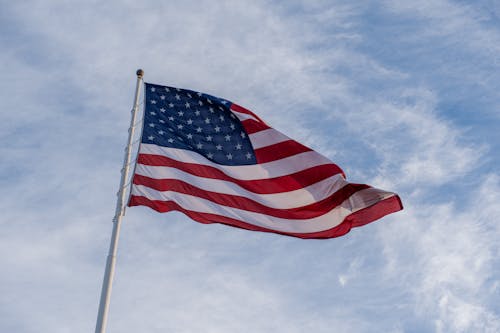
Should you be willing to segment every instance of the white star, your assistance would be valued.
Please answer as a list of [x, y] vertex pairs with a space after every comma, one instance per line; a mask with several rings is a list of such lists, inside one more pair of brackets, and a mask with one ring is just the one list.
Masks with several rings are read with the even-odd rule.
[[203, 145], [202, 143], [199, 143], [195, 146], [199, 149], [202, 149]]
[[222, 115], [220, 116], [219, 117], [219, 118], [222, 122], [226, 120], [225, 119], [223, 115]]
[[193, 136], [190, 132], [187, 136], [188, 139], [192, 139], [193, 137]]
[[232, 160], [232, 156], [233, 157], [231, 153], [230, 153], [225, 156], [229, 159], [227, 160]]
[[151, 104], [156, 104], [156, 100], [151, 100], [151, 102], [150, 100]]
[[217, 151], [218, 150], [222, 150], [222, 146], [220, 144], [216, 146]]
[[160, 119], [159, 122], [163, 124], [166, 122], [162, 119]]
[[182, 124], [178, 124], [180, 125], [177, 125], [177, 128], [182, 130], [183, 129], [183, 125]]
[[160, 135], [163, 135], [165, 132], [161, 130], [158, 132]]
[[209, 111], [212, 113], [214, 113], [214, 109], [211, 107], [209, 107]]
[[222, 100], [221, 103], [225, 105], [227, 102], [226, 100]]
[[179, 116], [183, 116], [184, 112], [183, 111], [179, 111], [178, 114]]
[[155, 127], [155, 124], [154, 123], [150, 123], [149, 126], [151, 127]]
[[190, 103], [186, 102], [185, 105], [186, 108], [190, 108]]
[[224, 109], [220, 106], [219, 107], [219, 108], [222, 112]]
[[201, 97], [202, 95], [202, 93], [198, 92], [197, 95]]
[[252, 155], [248, 152], [246, 155], [247, 159], [250, 159]]
[[187, 96], [190, 98], [192, 98], [192, 95], [189, 93], [187, 93]]
[[180, 96], [177, 94], [176, 93], [175, 98], [178, 100], [180, 100]]
[[154, 136], [149, 136], [148, 139], [152, 141], [154, 138]]
[[193, 122], [190, 118], [188, 121], [187, 119], [187, 124], [191, 125]]
[[173, 109], [174, 105], [173, 103], [169, 103], [168, 105], [171, 109], [172, 107]]
[[201, 101], [200, 101], [197, 103], [201, 106], [203, 106], [203, 102]]
[[232, 122], [230, 126], [233, 131], [235, 128], [234, 122], [233, 124]]
[[169, 143], [173, 143], [174, 141], [174, 139], [170, 138], [168, 140]]
[[160, 112], [164, 113], [166, 111], [163, 107], [162, 109], [161, 107]]
[[169, 116], [168, 118], [170, 121], [174, 121], [174, 117], [173, 116]]
[[242, 146], [242, 145], [238, 143], [235, 147], [237, 150], [240, 150]]
[[208, 141], [212, 141], [212, 135], [211, 137], [210, 135], [206, 137], [207, 142]]
[[222, 129], [218, 126], [217, 126], [214, 128], [217, 133], [221, 131], [219, 130]]
[[207, 98], [207, 102], [210, 104], [212, 104], [212, 101], [211, 100]]
[[155, 92], [155, 88], [153, 87], [151, 87], [151, 91], [154, 92]]
[[231, 116], [231, 118], [235, 119], [236, 118], [234, 114], [229, 115]]
[[155, 115], [157, 114], [154, 112], [150, 112], [150, 114], [154, 116]]
[[164, 97], [166, 96], [162, 95], [159, 97], [163, 100], [166, 98]]
[[176, 91], [180, 92], [182, 90], [180, 88], [176, 88]]
[[199, 133], [203, 132], [202, 131], [202, 128], [200, 127], [199, 127], [195, 130]]
[[170, 89], [167, 87], [165, 87], [165, 91], [170, 92]]
[[206, 124], [209, 124], [210, 123], [210, 119], [208, 118], [206, 118], [205, 121]]
[[213, 158], [213, 154], [212, 153], [208, 153], [207, 156], [210, 160], [211, 159]]
[[246, 136], [247, 135], [243, 132], [240, 133], [242, 134], [240, 134], [242, 138], [245, 138]]
[[195, 115], [199, 116], [200, 115], [200, 111], [198, 110], [196, 110], [195, 113]]
[[230, 141], [231, 137], [230, 135], [226, 135], [225, 137], [226, 141]]

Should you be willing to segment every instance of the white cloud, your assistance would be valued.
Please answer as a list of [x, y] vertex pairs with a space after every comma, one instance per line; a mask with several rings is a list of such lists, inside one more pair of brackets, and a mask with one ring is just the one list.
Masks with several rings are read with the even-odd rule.
[[439, 300], [439, 312], [440, 318], [436, 320], [436, 332], [468, 332], [472, 331], [493, 333], [500, 331], [500, 319], [496, 314], [492, 313], [482, 306], [468, 303], [453, 295], [444, 295]]
[[498, 245], [496, 241], [500, 235], [500, 229], [495, 223], [500, 210], [495, 198], [500, 197], [500, 188], [497, 176], [485, 178], [478, 190], [469, 194], [469, 200], [459, 206], [444, 204], [419, 204], [414, 207], [406, 207], [406, 216], [403, 222], [392, 224], [388, 228], [380, 229], [381, 236], [384, 240], [387, 263], [387, 274], [403, 285], [413, 290], [416, 303], [416, 310], [423, 316], [436, 317], [436, 330], [445, 332], [496, 331], [500, 322], [500, 317], [483, 304], [495, 301], [494, 281], [498, 278]]
[[[474, 118], [474, 114], [480, 109], [482, 113], [497, 120], [499, 114], [494, 106], [499, 103], [499, 98], [495, 91], [497, 80], [494, 74], [500, 64], [500, 32], [498, 28], [498, 5], [493, 1], [479, 1], [472, 3], [441, 0], [437, 1], [420, 1], [416, 2], [386, 1], [384, 7], [394, 14], [405, 18], [408, 32], [405, 36], [405, 45], [410, 49], [414, 48], [413, 52], [409, 51], [414, 57], [421, 57], [420, 66], [415, 74], [430, 81], [439, 82], [447, 97], [458, 107], [462, 104], [466, 104], [471, 114], [469, 118]], [[472, 97], [475, 103], [469, 104], [467, 99]], [[486, 104], [486, 108], [477, 108], [478, 104]]]

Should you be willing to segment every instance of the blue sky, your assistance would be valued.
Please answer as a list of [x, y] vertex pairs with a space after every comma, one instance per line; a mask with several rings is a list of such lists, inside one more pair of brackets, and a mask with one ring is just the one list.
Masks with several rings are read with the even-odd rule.
[[129, 209], [124, 220], [108, 327], [111, 332], [500, 332], [500, 225], [499, 130], [500, 116], [500, 4], [496, 1], [315, 1], [192, 1], [164, 3], [152, 1], [99, 2], [37, 1], [4, 2], [0, 14], [1, 114], [0, 213], [0, 332], [89, 332], [94, 328], [134, 89], [136, 68], [144, 68], [147, 82], [188, 88], [227, 98], [256, 112], [274, 127], [326, 155], [342, 167], [351, 181], [370, 184], [399, 193], [406, 209], [336, 239], [315, 242], [192, 222], [179, 213], [159, 214], [142, 207]]

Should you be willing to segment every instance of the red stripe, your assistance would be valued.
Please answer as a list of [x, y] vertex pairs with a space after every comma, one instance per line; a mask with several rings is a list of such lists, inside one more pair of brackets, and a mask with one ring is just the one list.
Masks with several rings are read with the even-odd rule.
[[241, 113], [247, 114], [252, 116], [261, 122], [265, 124], [265, 122], [259, 117], [251, 111], [237, 104], [233, 103], [230, 108], [230, 109], [235, 111]]
[[175, 179], [155, 179], [135, 174], [133, 183], [137, 185], [143, 185], [158, 191], [173, 191], [191, 195], [206, 199], [220, 205], [231, 207], [264, 214], [280, 218], [289, 219], [308, 219], [320, 216], [328, 212], [339, 205], [356, 192], [363, 189], [371, 187], [363, 184], [356, 184], [350, 183], [340, 189], [328, 197], [320, 201], [305, 206], [287, 209], [280, 209], [269, 207], [246, 197], [215, 192], [202, 189], [183, 181]]
[[264, 163], [273, 161], [281, 159], [305, 152], [313, 150], [293, 140], [289, 140], [281, 142], [268, 146], [267, 146], [254, 150], [258, 163]]
[[263, 123], [258, 122], [252, 119], [248, 119], [241, 122], [247, 134], [252, 134], [268, 129], [272, 128]]
[[173, 167], [194, 175], [207, 178], [224, 180], [232, 182], [252, 192], [256, 193], [265, 194], [287, 192], [299, 189], [308, 186], [337, 174], [342, 174], [342, 170], [333, 163], [315, 166], [289, 175], [266, 179], [250, 180], [242, 180], [231, 177], [215, 167], [178, 161], [165, 156], [145, 154], [139, 154], [137, 162], [144, 165]]
[[[141, 205], [149, 207], [158, 212], [167, 212], [172, 210], [176, 210], [182, 212], [193, 220], [206, 224], [214, 223], [218, 223], [249, 230], [274, 233], [296, 237], [304, 239], [321, 239], [338, 237], [344, 235], [350, 231], [352, 227], [355, 227], [372, 222], [384, 216], [402, 209], [400, 198], [395, 196], [381, 201], [374, 205], [347, 216], [341, 224], [333, 228], [323, 231], [311, 233], [290, 233], [282, 232], [257, 226], [238, 220], [214, 214], [196, 212], [184, 209], [177, 204], [171, 201], [153, 201], [141, 196], [131, 196], [129, 206], [137, 206]], [[361, 220], [363, 224], [359, 224]]]

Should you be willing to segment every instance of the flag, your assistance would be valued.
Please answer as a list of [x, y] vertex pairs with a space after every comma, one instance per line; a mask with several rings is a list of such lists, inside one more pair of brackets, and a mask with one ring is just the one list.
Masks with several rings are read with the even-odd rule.
[[220, 223], [249, 230], [269, 232], [302, 238], [331, 238], [346, 234], [351, 228], [360, 226], [402, 209], [401, 201], [395, 193], [380, 190], [367, 185], [347, 182], [343, 171], [335, 164], [317, 152], [293, 140], [268, 125], [254, 113], [225, 99], [194, 91], [145, 83], [144, 119], [141, 140], [131, 188], [129, 206], [147, 206], [159, 212], [179, 211], [196, 221], [203, 223]]

